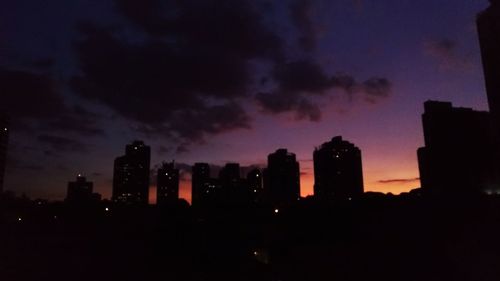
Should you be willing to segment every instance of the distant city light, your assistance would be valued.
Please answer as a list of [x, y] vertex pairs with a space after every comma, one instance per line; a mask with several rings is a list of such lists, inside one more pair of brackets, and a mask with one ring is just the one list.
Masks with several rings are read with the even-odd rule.
[[277, 213], [275, 214], [279, 213], [279, 209], [276, 208], [274, 211], [274, 213]]
[[8, 131], [8, 129], [6, 128], [4, 128], [4, 131]]
[[20, 217], [18, 217], [18, 221], [22, 221], [22, 218]]
[[107, 208], [106, 206], [105, 211], [108, 212], [109, 210], [108, 206]]

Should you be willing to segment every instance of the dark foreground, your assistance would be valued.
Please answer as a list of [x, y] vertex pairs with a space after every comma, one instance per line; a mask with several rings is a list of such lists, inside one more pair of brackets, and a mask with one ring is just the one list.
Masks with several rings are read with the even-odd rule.
[[275, 212], [273, 208], [229, 206], [196, 211], [181, 202], [162, 208], [125, 208], [102, 203], [94, 206], [73, 208], [64, 205], [30, 201], [2, 202], [0, 228], [0, 280], [291, 280], [482, 280], [500, 280], [500, 199], [496, 197], [442, 198], [426, 199], [419, 196], [373, 196], [357, 200], [325, 204], [306, 199], [293, 207]]

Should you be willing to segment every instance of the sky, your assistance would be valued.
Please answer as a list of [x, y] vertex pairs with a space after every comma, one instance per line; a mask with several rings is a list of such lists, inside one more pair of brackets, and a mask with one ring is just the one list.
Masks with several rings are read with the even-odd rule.
[[[216, 169], [228, 162], [237, 162], [244, 166], [266, 166], [267, 155], [280, 148], [286, 148], [297, 155], [301, 170], [301, 196], [311, 195], [314, 182], [312, 156], [314, 148], [339, 135], [361, 148], [365, 191], [399, 194], [420, 186], [416, 150], [424, 144], [420, 117], [426, 100], [452, 101], [454, 105], [482, 110], [488, 110], [475, 23], [476, 14], [488, 6], [488, 0], [280, 0], [153, 0], [53, 1], [19, 0], [5, 2], [0, 12], [0, 110], [10, 115], [11, 123], [5, 189], [37, 198], [64, 199], [68, 182], [81, 173], [94, 183], [94, 190], [108, 199], [111, 194], [113, 162], [133, 140], [140, 139], [152, 148], [152, 169], [163, 161], [176, 161], [181, 169], [181, 197], [190, 200], [190, 181], [189, 166], [196, 162], [208, 162]], [[154, 187], [150, 197], [154, 202]]]

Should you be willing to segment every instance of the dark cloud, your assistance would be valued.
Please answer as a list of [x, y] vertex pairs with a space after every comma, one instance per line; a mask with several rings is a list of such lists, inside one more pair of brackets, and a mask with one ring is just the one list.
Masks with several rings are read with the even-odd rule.
[[384, 98], [388, 97], [391, 92], [392, 87], [392, 83], [388, 79], [384, 78], [371, 78], [366, 81], [362, 83], [362, 91], [366, 94], [364, 99], [371, 103], [376, 103], [380, 98]]
[[433, 53], [436, 55], [446, 56], [454, 52], [457, 46], [457, 42], [453, 40], [449, 39], [442, 39], [440, 40], [430, 40], [425, 42], [426, 49], [429, 53]]
[[47, 145], [54, 153], [61, 152], [77, 152], [82, 153], [88, 151], [87, 146], [83, 143], [81, 141], [68, 138], [59, 136], [42, 134], [37, 137], [37, 140], [41, 143]]
[[441, 70], [449, 71], [450, 70], [458, 70], [465, 71], [471, 69], [472, 65], [471, 57], [467, 55], [459, 54], [459, 46], [458, 42], [450, 39], [444, 38], [446, 39], [432, 40], [426, 40], [423, 45], [424, 51], [425, 54], [434, 58], [437, 62]]
[[2, 102], [0, 105], [0, 110], [6, 112], [10, 117], [16, 130], [29, 130], [38, 129], [50, 131], [57, 131], [66, 133], [70, 132], [85, 136], [92, 135], [100, 135], [104, 132], [98, 127], [95, 117], [81, 107], [68, 108], [59, 90], [59, 85], [49, 74], [30, 71], [0, 69], [0, 92], [2, 92]]
[[45, 70], [50, 68], [54, 66], [55, 62], [56, 61], [52, 58], [43, 58], [39, 59], [36, 59], [31, 62], [31, 66], [35, 68], [36, 69]]
[[[81, 72], [71, 80], [72, 89], [84, 98], [102, 103], [134, 123], [133, 127], [147, 136], [165, 136], [181, 144], [177, 149], [177, 153], [184, 153], [192, 142], [203, 143], [207, 136], [243, 128], [251, 128], [251, 120], [241, 103], [255, 98], [265, 112], [272, 113], [294, 112], [297, 119], [321, 120], [321, 110], [315, 98], [323, 96], [332, 89], [343, 89], [348, 93], [363, 92], [371, 103], [389, 94], [391, 85], [387, 79], [374, 78], [361, 83], [348, 75], [332, 76], [326, 73], [322, 66], [310, 60], [299, 60], [285, 63], [286, 53], [283, 40], [267, 21], [260, 1], [239, 0], [175, 1], [148, 0], [144, 1], [114, 0], [117, 11], [132, 25], [109, 28], [96, 26], [90, 23], [81, 23], [78, 27], [80, 37], [74, 45]], [[300, 45], [305, 50], [311, 50], [316, 44], [316, 28], [313, 19], [313, 0], [293, 0], [289, 6], [290, 19], [300, 35]], [[253, 94], [262, 74], [269, 75], [269, 82], [260, 86], [278, 85], [269, 92]], [[272, 73], [256, 73], [255, 62], [271, 65]], [[80, 128], [89, 134], [98, 133]]]
[[111, 31], [85, 26], [81, 28], [83, 39], [75, 43], [83, 75], [73, 78], [72, 87], [82, 96], [103, 103], [129, 119], [140, 123], [143, 132], [164, 132], [169, 136], [191, 141], [199, 140], [206, 135], [216, 134], [230, 130], [250, 127], [250, 119], [236, 100], [247, 96], [247, 87], [252, 78], [248, 71], [250, 62], [244, 56], [236, 54], [210, 52], [199, 47], [187, 47], [169, 44], [154, 40], [138, 45], [120, 41]]
[[385, 184], [402, 183], [412, 183], [420, 180], [420, 178], [410, 178], [406, 179], [394, 179], [380, 180], [377, 182]]
[[317, 42], [317, 29], [314, 23], [313, 18], [313, 8], [314, 0], [295, 0], [290, 3], [289, 9], [290, 11], [290, 17], [292, 22], [299, 32], [298, 45], [305, 51], [309, 52], [315, 49]]
[[24, 170], [35, 171], [43, 171], [45, 168], [43, 166], [39, 165], [31, 164], [33, 165], [26, 165], [18, 166], [17, 168]]
[[297, 120], [309, 119], [311, 121], [319, 121], [321, 118], [321, 112], [318, 106], [309, 101], [305, 98], [301, 98], [299, 94], [283, 92], [279, 92], [265, 93], [261, 92], [256, 95], [257, 102], [261, 105], [262, 108], [265, 113], [278, 114], [288, 112], [294, 112]]
[[216, 134], [241, 128], [249, 129], [251, 120], [242, 107], [238, 103], [230, 102], [229, 103], [207, 107], [206, 110], [195, 112], [186, 110], [181, 112], [172, 119], [176, 122], [171, 122], [169, 129], [173, 130], [190, 139], [200, 140], [203, 136], [203, 133]]
[[17, 170], [30, 171], [39, 172], [45, 170], [46, 167], [41, 166], [41, 165], [29, 163], [26, 163], [20, 160], [10, 158], [8, 162], [7, 168], [10, 170]]
[[170, 148], [163, 145], [160, 145], [157, 150], [158, 155], [163, 156], [169, 153], [171, 150]]
[[258, 93], [256, 96], [257, 101], [261, 106], [264, 112], [277, 114], [287, 112], [291, 112], [295, 113], [295, 117], [300, 120], [305, 119], [312, 121], [319, 121], [321, 118], [321, 110], [315, 99], [319, 98], [331, 93], [335, 89], [341, 90], [350, 96], [355, 95], [362, 95], [365, 99], [371, 103], [375, 103], [380, 99], [388, 97], [392, 88], [391, 82], [385, 78], [373, 77], [363, 82], [358, 82], [353, 76], [346, 74], [339, 74], [332, 76], [328, 76], [320, 65], [312, 61], [306, 60], [302, 60], [289, 63], [277, 65], [272, 74], [273, 79], [276, 81], [277, 85], [276, 89], [269, 93]]
[[258, 93], [256, 96], [257, 102], [261, 105], [265, 112], [272, 113], [295, 112], [297, 119], [308, 119], [312, 121], [319, 121], [321, 117], [321, 113], [319, 107], [308, 99], [308, 95], [321, 95], [331, 87], [331, 81], [325, 73], [321, 66], [313, 62], [304, 60], [289, 63], [277, 64], [272, 73], [272, 77], [278, 85], [276, 89], [270, 93]]
[[151, 136], [156, 134], [169, 137], [180, 142], [202, 142], [206, 136], [242, 128], [250, 128], [250, 118], [239, 103], [249, 97], [249, 86], [255, 82], [253, 64], [256, 60], [272, 62], [283, 60], [284, 55], [282, 39], [264, 24], [263, 14], [260, 6], [253, 1], [240, 0], [174, 1], [149, 0], [145, 1], [114, 0], [117, 11], [135, 27], [134, 33], [143, 32], [141, 36], [130, 37], [130, 27], [108, 28], [97, 27], [88, 23], [82, 23], [77, 27], [81, 36], [74, 44], [82, 74], [72, 78], [71, 86], [80, 96], [104, 104], [128, 119], [138, 123], [135, 127], [141, 132]]
[[359, 87], [357, 82], [354, 78], [353, 76], [346, 74], [342, 73], [338, 73], [331, 78], [331, 85], [332, 87], [341, 89], [350, 94], [354, 93]]
[[2, 102], [0, 105], [0, 109], [7, 113], [14, 118], [43, 119], [52, 118], [57, 113], [65, 110], [63, 99], [59, 94], [57, 84], [49, 75], [17, 70], [9, 70], [0, 68], [0, 91], [2, 94]]
[[[165, 35], [168, 31], [172, 29], [174, 24], [172, 20], [168, 17], [168, 13], [166, 12], [167, 4], [174, 1], [148, 0], [139, 1], [131, 0], [117, 0], [114, 1], [118, 11], [133, 23], [141, 27], [149, 33], [156, 35]], [[172, 9], [172, 13], [177, 12]]]
[[74, 108], [68, 109], [59, 116], [53, 120], [51, 120], [47, 123], [46, 128], [52, 131], [62, 132], [66, 133], [70, 132], [73, 133], [77, 133], [78, 135], [90, 137], [97, 136], [101, 136], [105, 135], [104, 131], [99, 127], [98, 122], [101, 118], [95, 114], [88, 111], [80, 106], [75, 106]]
[[272, 75], [275, 81], [279, 83], [280, 90], [284, 92], [307, 92], [315, 94], [320, 94], [329, 89], [332, 84], [330, 79], [324, 71], [324, 69], [318, 64], [312, 61], [306, 60], [301, 60], [288, 63], [276, 65]]
[[189, 152], [189, 150], [186, 144], [182, 144], [178, 146], [177, 145], [176, 152], [178, 154], [180, 154]]
[[174, 43], [179, 47], [186, 47], [191, 51], [195, 50], [201, 53], [212, 54], [216, 57], [223, 57], [227, 55], [248, 59], [257, 57], [264, 58], [278, 59], [282, 57], [282, 43], [280, 38], [264, 24], [262, 12], [257, 4], [260, 1], [240, 0], [207, 0], [203, 1], [195, 0], [176, 1], [172, 0], [148, 0], [144, 1], [122, 0], [115, 0], [118, 10], [128, 19], [151, 35], [163, 37]]

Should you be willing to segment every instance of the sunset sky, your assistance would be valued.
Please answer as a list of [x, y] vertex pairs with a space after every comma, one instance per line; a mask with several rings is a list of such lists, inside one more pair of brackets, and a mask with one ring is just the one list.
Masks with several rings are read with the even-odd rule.
[[[96, 191], [110, 198], [114, 157], [124, 155], [125, 145], [136, 139], [144, 140], [152, 149], [152, 167], [164, 161], [175, 160], [183, 170], [195, 162], [207, 162], [219, 167], [228, 162], [265, 166], [267, 155], [279, 148], [286, 148], [297, 155], [301, 169], [301, 195], [311, 195], [313, 183], [312, 154], [314, 148], [338, 135], [358, 146], [362, 152], [365, 191], [401, 193], [420, 186], [416, 150], [424, 144], [420, 116], [426, 99], [450, 101], [456, 106], [487, 110], [487, 105], [475, 21], [476, 14], [488, 6], [488, 0], [289, 0], [285, 1], [251, 0], [152, 0], [54, 1], [17, 0], [5, 2], [0, 10], [0, 109], [8, 113], [12, 122], [5, 188], [35, 198], [63, 199], [67, 183], [81, 173], [94, 183]], [[190, 175], [185, 170], [181, 184], [181, 196], [190, 200]]]

